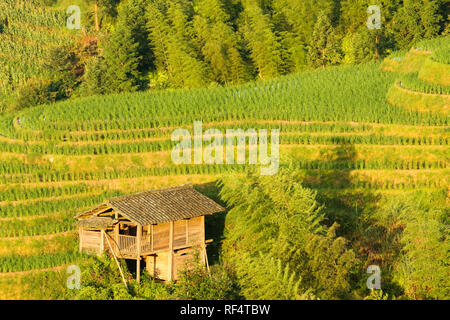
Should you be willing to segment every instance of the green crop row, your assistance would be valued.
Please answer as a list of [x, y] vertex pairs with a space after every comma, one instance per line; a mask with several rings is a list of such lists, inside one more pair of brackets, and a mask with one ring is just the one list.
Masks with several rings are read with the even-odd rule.
[[35, 164], [27, 164], [22, 162], [16, 161], [12, 161], [10, 162], [0, 162], [0, 174], [29, 174], [35, 172], [48, 172], [52, 169], [50, 165]]
[[93, 192], [91, 188], [85, 184], [78, 184], [76, 185], [69, 185], [61, 187], [51, 187], [51, 186], [31, 188], [25, 188], [21, 186], [10, 187], [0, 193], [0, 201], [8, 201], [27, 200], [41, 198], [66, 196], [78, 194], [77, 195]]
[[44, 215], [57, 212], [64, 212], [76, 210], [77, 208], [94, 206], [104, 201], [105, 199], [116, 196], [121, 195], [121, 193], [116, 191], [104, 192], [100, 194], [92, 195], [84, 195], [75, 197], [58, 199], [44, 200], [35, 201], [27, 203], [12, 204], [8, 203], [0, 206], [0, 217], [23, 217]]
[[[21, 128], [42, 131], [54, 128], [70, 131], [97, 131], [107, 127], [102, 123], [108, 123], [108, 129], [137, 129], [163, 127], [180, 127], [192, 124], [194, 120], [209, 122], [252, 120], [328, 121], [423, 125], [447, 125], [448, 118], [439, 114], [414, 112], [391, 106], [386, 101], [386, 95], [390, 86], [395, 82], [396, 74], [381, 72], [377, 63], [355, 67], [345, 66], [287, 76], [273, 81], [262, 81], [236, 87], [190, 90], [179, 90], [167, 92], [148, 92], [89, 97], [65, 101], [49, 106], [40, 106], [21, 112], [18, 116]], [[12, 119], [8, 118], [1, 126], [1, 132], [12, 132]]]
[[417, 72], [412, 74], [408, 74], [402, 75], [400, 82], [401, 87], [414, 91], [429, 94], [435, 94], [450, 95], [450, 86], [443, 86], [424, 81], [419, 79]]
[[28, 219], [0, 220], [0, 236], [5, 238], [29, 236], [46, 235], [64, 232], [74, 229], [74, 213], [66, 213], [47, 217], [39, 217]]
[[85, 256], [76, 251], [69, 251], [67, 252], [63, 252], [43, 254], [39, 255], [27, 256], [11, 255], [13, 256], [0, 257], [0, 272], [17, 272], [33, 270], [40, 269], [50, 268], [76, 262]]
[[450, 36], [447, 44], [441, 47], [434, 52], [432, 58], [434, 60], [437, 62], [444, 64], [450, 64]]
[[[47, 142], [53, 141], [82, 142], [94, 142], [103, 141], [105, 142], [117, 140], [135, 140], [153, 138], [169, 137], [172, 131], [176, 129], [168, 130], [155, 129], [125, 130], [111, 132], [107, 122], [101, 124], [96, 128], [103, 131], [100, 132], [80, 132], [75, 134], [68, 132], [63, 132], [55, 130], [48, 130], [37, 133], [26, 131], [17, 131], [15, 138], [27, 141], [36, 140], [44, 140]], [[374, 126], [365, 124], [357, 125], [342, 123], [311, 123], [295, 124], [283, 123], [279, 124], [275, 123], [251, 123], [230, 124], [226, 125], [222, 124], [211, 126], [205, 126], [204, 131], [211, 127], [225, 132], [229, 129], [241, 129], [245, 130], [250, 129], [267, 129], [265, 130], [277, 129], [285, 133], [306, 132], [317, 133], [321, 132], [338, 133], [356, 133], [367, 132], [375, 129]], [[186, 128], [192, 132], [192, 126]]]
[[[70, 145], [40, 144], [27, 144], [0, 142], [0, 151], [4, 152], [30, 154], [28, 153], [43, 154], [80, 155], [93, 155], [116, 154], [166, 151], [172, 150], [177, 143], [170, 140], [164, 140], [162, 141], [144, 141], [97, 144]], [[317, 144], [334, 145], [339, 144], [384, 145], [448, 145], [450, 139], [444, 136], [434, 137], [420, 136], [416, 137], [394, 136], [384, 136], [376, 134], [364, 135], [313, 135], [307, 133], [298, 135], [284, 135], [280, 136], [279, 140], [281, 144], [288, 144], [313, 145]]]
[[[206, 164], [202, 165], [183, 165], [171, 167], [155, 168], [137, 168], [120, 171], [106, 171], [75, 173], [63, 172], [55, 172], [42, 175], [39, 174], [35, 175], [0, 177], [0, 183], [7, 184], [35, 183], [44, 181], [48, 182], [89, 181], [120, 179], [130, 179], [142, 177], [148, 177], [182, 175], [214, 175], [232, 172], [243, 172], [248, 169], [258, 167], [249, 165], [235, 165], [223, 164], [209, 165]], [[417, 170], [434, 169], [432, 170], [446, 169], [449, 164], [445, 161], [408, 160], [382, 161], [369, 161], [358, 159], [360, 160], [348, 161], [295, 161], [293, 165], [299, 169], [308, 170], [339, 170], [343, 169], [354, 170]], [[282, 162], [281, 166], [285, 165]]]
[[2, 0], [0, 7], [0, 19], [8, 18], [8, 21], [14, 21], [37, 26], [53, 27], [56, 26], [64, 26], [66, 18], [65, 17], [64, 10], [57, 10], [40, 7], [36, 2], [25, 0]]
[[443, 37], [432, 38], [434, 39], [423, 40], [417, 43], [415, 47], [420, 50], [435, 51], [440, 48], [447, 46], [450, 41], [450, 36], [441, 36]]
[[354, 189], [363, 190], [398, 190], [425, 189], [429, 190], [446, 188], [447, 184], [443, 181], [435, 180], [415, 180], [411, 179], [405, 182], [395, 182], [386, 178], [382, 181], [374, 181], [357, 179], [347, 179], [341, 176], [337, 177], [332, 175], [333, 181], [324, 176], [325, 179], [314, 183], [305, 183], [306, 186], [318, 189], [343, 190], [356, 190]]

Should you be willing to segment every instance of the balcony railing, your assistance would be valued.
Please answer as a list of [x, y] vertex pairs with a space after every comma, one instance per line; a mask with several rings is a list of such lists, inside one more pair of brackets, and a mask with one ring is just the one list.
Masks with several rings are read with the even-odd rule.
[[[121, 256], [134, 256], [138, 254], [137, 247], [137, 236], [122, 235], [118, 235], [117, 240], [114, 236], [112, 232], [107, 234], [109, 238], [116, 255]], [[148, 235], [146, 235], [141, 238], [141, 247], [140, 254], [147, 254], [162, 251], [169, 250], [169, 241], [168, 237], [159, 237]], [[191, 237], [182, 239], [174, 239], [173, 245], [173, 249], [178, 249], [191, 246], [199, 243], [200, 239], [198, 235], [192, 235]]]

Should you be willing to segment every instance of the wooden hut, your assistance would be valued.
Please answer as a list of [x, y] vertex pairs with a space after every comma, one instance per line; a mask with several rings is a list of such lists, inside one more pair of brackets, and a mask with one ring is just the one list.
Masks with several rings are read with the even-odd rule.
[[152, 277], [168, 281], [177, 279], [177, 272], [194, 250], [198, 250], [201, 261], [207, 266], [206, 245], [209, 241], [205, 241], [205, 216], [226, 210], [221, 206], [195, 190], [191, 184], [156, 190], [151, 190], [131, 195], [113, 198], [90, 210], [77, 214], [79, 233], [79, 247], [80, 251], [99, 253], [107, 252], [118, 258], [135, 259], [137, 266], [137, 282], [140, 278], [141, 260], [145, 261], [146, 268]]

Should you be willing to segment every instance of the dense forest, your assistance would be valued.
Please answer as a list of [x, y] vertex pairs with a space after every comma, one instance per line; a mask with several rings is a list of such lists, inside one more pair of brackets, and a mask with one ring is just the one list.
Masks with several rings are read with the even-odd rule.
[[[235, 85], [257, 79], [267, 79], [308, 69], [340, 64], [356, 64], [380, 59], [396, 50], [408, 49], [421, 40], [449, 33], [448, 14], [448, 0], [379, 0], [375, 1], [361, 0], [191, 0], [81, 0], [73, 2], [80, 5], [82, 16], [82, 30], [75, 30], [76, 40], [48, 51], [46, 58], [46, 66], [54, 72], [51, 81], [33, 79], [19, 88], [19, 98], [5, 109], [21, 109], [28, 106], [50, 102], [71, 97], [132, 91], [165, 89], [170, 88], [191, 88]], [[369, 29], [366, 24], [370, 16], [369, 5], [378, 5], [381, 9], [381, 29]], [[65, 5], [62, 1], [44, 0], [46, 4]]]

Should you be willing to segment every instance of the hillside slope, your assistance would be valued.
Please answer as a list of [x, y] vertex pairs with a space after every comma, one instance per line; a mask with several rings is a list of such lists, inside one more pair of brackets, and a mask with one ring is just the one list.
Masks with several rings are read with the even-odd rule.
[[411, 49], [406, 55], [396, 55], [386, 59], [382, 65], [382, 70], [393, 72], [397, 74], [397, 81], [388, 92], [387, 101], [393, 105], [422, 112], [427, 112], [432, 111], [445, 115], [449, 115], [450, 111], [450, 65], [448, 65], [450, 53], [450, 36], [420, 42], [416, 48]]
[[[379, 63], [353, 67], [338, 67], [288, 76], [269, 81], [252, 83], [238, 87], [154, 92], [91, 97], [35, 107], [0, 119], [0, 247], [0, 298], [60, 298], [64, 280], [64, 270], [46, 271], [23, 275], [12, 273], [39, 269], [48, 269], [82, 260], [77, 251], [73, 215], [112, 196], [188, 182], [196, 183], [205, 192], [215, 194], [215, 188], [205, 184], [216, 181], [221, 174], [245, 172], [246, 166], [206, 165], [175, 166], [171, 160], [171, 150], [176, 143], [170, 140], [171, 132], [180, 127], [192, 131], [193, 121], [202, 120], [204, 128], [230, 129], [235, 128], [280, 129], [280, 165], [292, 165], [305, 171], [305, 183], [321, 191], [329, 198], [338, 197], [357, 209], [367, 193], [381, 197], [420, 190], [431, 193], [447, 188], [449, 175], [448, 162], [449, 128], [448, 117], [440, 112], [423, 112], [389, 104], [386, 98], [391, 87], [396, 84], [399, 74], [381, 71]], [[11, 285], [29, 282], [27, 291], [11, 290]]]

